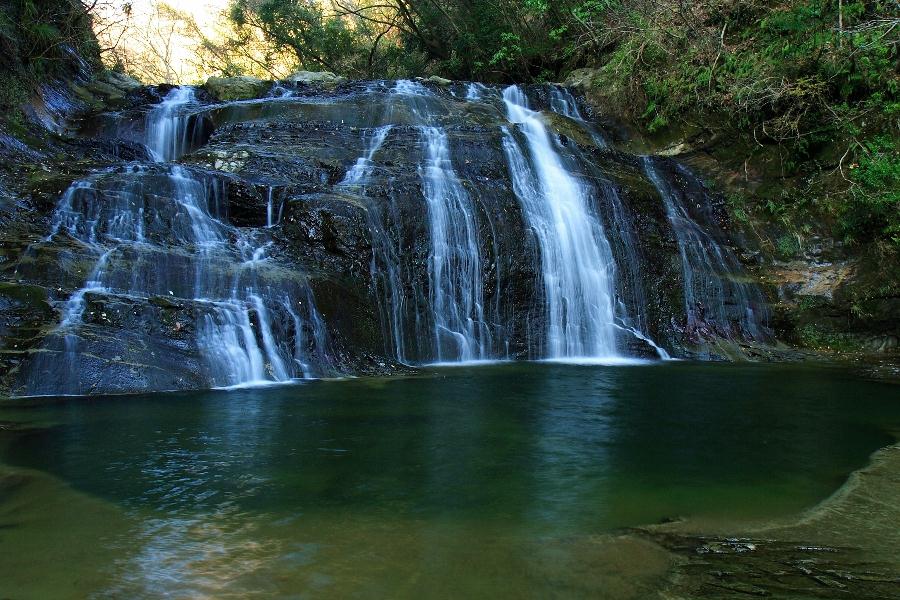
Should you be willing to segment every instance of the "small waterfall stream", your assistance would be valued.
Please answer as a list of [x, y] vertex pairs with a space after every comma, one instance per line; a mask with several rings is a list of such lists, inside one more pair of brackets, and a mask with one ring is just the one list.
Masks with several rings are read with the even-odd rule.
[[438, 127], [423, 127], [421, 131], [422, 143], [426, 150], [426, 157], [419, 169], [428, 208], [429, 226], [432, 250], [429, 259], [430, 294], [437, 362], [460, 362], [489, 359], [491, 345], [490, 332], [484, 314], [482, 267], [474, 205], [458, 179], [453, 168], [446, 134]]
[[[279, 268], [265, 256], [270, 243], [263, 230], [240, 230], [224, 222], [226, 207], [223, 182], [177, 165], [153, 168], [134, 164], [122, 173], [106, 173], [74, 183], [59, 202], [49, 243], [63, 235], [82, 243], [85, 251], [97, 258], [86, 282], [62, 304], [62, 318], [54, 334], [64, 340], [66, 360], [55, 367], [51, 361], [38, 370], [55, 382], [57, 393], [82, 393], [75, 366], [85, 323], [86, 297], [107, 301], [160, 298], [191, 306], [197, 320], [195, 344], [206, 362], [203, 376], [210, 386], [236, 386], [314, 376], [328, 368], [326, 333], [306, 283], [283, 278]], [[41, 380], [33, 380], [31, 393], [45, 393]]]
[[592, 211], [590, 193], [585, 184], [566, 170], [538, 113], [529, 109], [526, 97], [518, 87], [510, 86], [502, 93], [509, 120], [516, 125], [524, 139], [527, 155], [510, 128], [505, 128], [503, 142], [514, 190], [521, 204], [522, 210], [540, 245], [547, 333], [543, 357], [555, 359], [617, 359], [614, 298], [615, 264], [602, 225]]
[[[738, 261], [728, 249], [720, 244], [692, 217], [684, 196], [673, 183], [662, 174], [652, 157], [646, 156], [641, 159], [647, 176], [657, 189], [677, 240], [682, 269], [684, 308], [688, 335], [700, 339], [716, 335], [732, 339], [762, 340], [766, 338], [764, 302], [758, 288], [741, 280], [742, 274]], [[682, 176], [689, 177], [688, 173], [679, 167]]]
[[598, 147], [606, 147], [607, 143], [603, 136], [594, 125], [584, 118], [579, 108], [576, 100], [569, 90], [563, 87], [556, 85], [551, 85], [549, 89], [550, 106], [550, 110], [579, 123], [584, 130], [589, 134]]
[[43, 244], [51, 245], [64, 238], [75, 240], [94, 263], [85, 282], [61, 304], [61, 320], [49, 339], [62, 339], [64, 361], [38, 360], [26, 388], [29, 394], [58, 393], [85, 393], [90, 390], [78, 379], [82, 337], [92, 326], [84, 320], [88, 297], [100, 302], [143, 301], [158, 298], [190, 307], [197, 325], [193, 342], [203, 359], [202, 380], [210, 387], [242, 386], [317, 376], [330, 371], [325, 326], [316, 308], [307, 283], [271, 260], [267, 255], [272, 242], [267, 230], [277, 223], [273, 190], [268, 191], [265, 228], [237, 228], [227, 223], [226, 185], [223, 179], [168, 162], [190, 149], [188, 118], [181, 109], [195, 100], [191, 88], [175, 88], [147, 117], [146, 144], [152, 157], [165, 165], [157, 167], [136, 164], [76, 181], [63, 195], [54, 214], [51, 233]]
[[[391, 108], [389, 116], [399, 107], [404, 107], [415, 122], [423, 155], [418, 167], [428, 222], [429, 247], [428, 266], [429, 285], [428, 289], [429, 313], [424, 321], [431, 324], [432, 348], [428, 362], [468, 362], [492, 358], [492, 335], [485, 313], [484, 288], [482, 280], [482, 261], [475, 204], [464, 188], [453, 166], [447, 134], [440, 126], [434, 125], [437, 115], [433, 109], [434, 94], [419, 82], [399, 80], [391, 91]], [[367, 143], [366, 157], [361, 157], [345, 177], [344, 182], [355, 182], [366, 177], [371, 158], [384, 141], [391, 125], [375, 129]], [[393, 309], [392, 316], [399, 360], [404, 360], [402, 314]], [[381, 279], [390, 286], [390, 303], [399, 303], [399, 282], [396, 276], [397, 266], [387, 266], [388, 277]], [[394, 258], [385, 244], [379, 244], [383, 261], [388, 262]]]
[[145, 126], [145, 144], [154, 160], [158, 162], [166, 162], [175, 160], [186, 153], [191, 147], [193, 142], [192, 119], [183, 109], [196, 102], [196, 95], [192, 88], [185, 86], [180, 86], [172, 89], [158, 106], [148, 113]]
[[364, 140], [365, 146], [365, 151], [364, 155], [359, 157], [354, 165], [347, 173], [341, 182], [341, 185], [365, 185], [374, 168], [373, 159], [377, 151], [381, 148], [393, 125], [388, 124], [377, 128], [368, 132]]
[[[369, 274], [374, 285], [381, 323], [386, 339], [385, 349], [388, 354], [405, 365], [413, 361], [407, 356], [404, 321], [405, 308], [407, 302], [401, 275], [400, 258], [401, 251], [396, 240], [388, 232], [386, 222], [392, 220], [382, 213], [391, 213], [390, 206], [382, 207], [370, 202], [365, 211], [372, 247], [372, 254], [369, 266]], [[362, 154], [347, 172], [339, 185], [352, 189], [356, 187], [363, 196], [376, 167], [374, 158], [387, 139], [393, 125], [389, 124], [370, 130], [365, 130], [362, 137], [364, 150]]]

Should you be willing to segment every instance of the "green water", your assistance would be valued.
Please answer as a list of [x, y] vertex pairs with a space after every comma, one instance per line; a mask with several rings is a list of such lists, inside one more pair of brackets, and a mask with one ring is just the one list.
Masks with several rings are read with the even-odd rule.
[[665, 567], [664, 558], [638, 544], [616, 546], [615, 534], [624, 528], [678, 517], [721, 528], [793, 515], [811, 507], [835, 491], [900, 425], [897, 386], [860, 380], [836, 367], [682, 364], [615, 367], [522, 364], [440, 369], [425, 377], [321, 382], [261, 389], [116, 397], [53, 399], [0, 404], [0, 597], [335, 597], [642, 597]]

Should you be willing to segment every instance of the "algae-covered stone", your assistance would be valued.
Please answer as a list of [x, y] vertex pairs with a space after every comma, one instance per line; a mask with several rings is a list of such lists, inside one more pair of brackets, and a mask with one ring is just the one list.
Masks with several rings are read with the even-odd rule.
[[127, 93], [141, 87], [141, 83], [127, 75], [112, 71], [104, 71], [91, 80], [83, 84], [72, 83], [71, 88], [77, 97], [94, 109], [101, 109], [107, 106], [115, 107], [123, 102]]
[[209, 77], [203, 87], [211, 95], [218, 100], [223, 101], [246, 100], [259, 98], [265, 95], [271, 87], [271, 82], [248, 76], [237, 76], [233, 77]]
[[114, 71], [106, 71], [98, 77], [98, 81], [101, 81], [113, 87], [125, 92], [131, 91], [142, 86], [140, 82], [126, 74]]
[[335, 85], [346, 82], [346, 78], [327, 71], [314, 72], [312, 71], [298, 71], [286, 78], [285, 81], [293, 83], [317, 84], [330, 85]]
[[563, 83], [564, 86], [571, 87], [582, 91], [593, 86], [597, 82], [600, 77], [601, 73], [600, 69], [592, 68], [581, 68], [573, 71], [568, 75]]
[[452, 81], [448, 79], [440, 77], [436, 75], [431, 75], [433, 76], [428, 77], [425, 81], [444, 87], [451, 85]]

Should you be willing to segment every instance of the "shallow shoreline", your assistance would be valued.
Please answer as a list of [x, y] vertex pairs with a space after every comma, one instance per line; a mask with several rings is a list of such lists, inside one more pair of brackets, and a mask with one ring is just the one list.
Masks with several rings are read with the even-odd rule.
[[[658, 597], [667, 599], [757, 597], [782, 598], [840, 598], [871, 599], [900, 598], [900, 496], [900, 441], [874, 452], [867, 466], [852, 473], [844, 484], [824, 501], [797, 517], [731, 531], [707, 530], [687, 522], [678, 522], [635, 528], [635, 536], [655, 543], [671, 554], [673, 561], [665, 584]], [[900, 439], [898, 432], [892, 432], [895, 438]]]

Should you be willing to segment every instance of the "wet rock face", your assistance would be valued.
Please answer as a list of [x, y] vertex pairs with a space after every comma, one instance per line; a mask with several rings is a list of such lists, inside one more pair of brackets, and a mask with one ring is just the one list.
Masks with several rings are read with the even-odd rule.
[[[364, 186], [345, 186], [340, 183], [365, 150], [365, 138], [373, 129], [347, 123], [380, 124], [385, 115], [400, 121], [414, 120], [413, 110], [404, 105], [364, 103], [364, 91], [344, 95], [356, 110], [337, 111], [332, 104], [228, 108], [217, 112], [221, 123], [207, 145], [184, 159], [211, 168], [222, 168], [241, 178], [270, 182], [285, 207], [280, 236], [294, 260], [307, 260], [306, 267], [352, 279], [350, 288], [369, 290], [372, 306], [384, 305], [389, 295], [379, 274], [389, 270], [378, 237], [386, 237], [399, 277], [399, 295], [392, 300], [402, 307], [379, 307], [380, 312], [400, 311], [399, 322], [413, 325], [402, 332], [405, 359], [428, 360], [432, 353], [429, 316], [428, 263], [431, 250], [420, 166], [425, 159], [420, 125], [394, 124], [377, 153], [377, 160]], [[475, 202], [485, 303], [500, 334], [493, 352], [497, 355], [523, 358], [541, 356], [526, 340], [542, 337], [542, 292], [539, 245], [526, 223], [511, 184], [499, 127], [506, 123], [500, 110], [490, 105], [470, 106], [451, 97], [431, 109], [438, 122], [445, 122], [454, 169], [464, 189]], [[623, 196], [633, 200], [640, 217], [640, 237], [649, 246], [659, 240], [669, 253], [678, 251], [661, 238], [658, 202], [633, 158], [586, 147], [582, 166]], [[641, 274], [667, 271], [667, 266], [657, 267], [657, 251], [642, 254]], [[630, 354], [656, 356], [652, 349], [628, 336], [622, 342]], [[668, 306], [667, 288], [652, 286], [653, 307]], [[666, 329], [671, 319], [668, 315], [654, 317], [654, 332]], [[631, 189], [631, 182], [642, 182], [644, 189]], [[598, 210], [607, 209], [598, 194]]]
[[[224, 92], [196, 90], [174, 116], [172, 135], [189, 140], [176, 164], [152, 164], [139, 144], [172, 96], [170, 87], [129, 90], [127, 108], [84, 121], [84, 132], [133, 151], [99, 162], [67, 191], [33, 196], [32, 205], [41, 215], [5, 272], [17, 282], [0, 291], [0, 335], [9, 349], [6, 387], [16, 394], [94, 393], [197, 388], [231, 384], [216, 342], [239, 330], [244, 339], [228, 343], [259, 348], [240, 357], [258, 377], [383, 373], [457, 353], [457, 336], [478, 344], [477, 358], [539, 358], [547, 356], [547, 274], [541, 263], [547, 249], [523, 211], [521, 189], [515, 189], [505, 148], [512, 130], [526, 149], [527, 137], [507, 117], [500, 90], [447, 82], [351, 82], [298, 78], [259, 100], [263, 82], [249, 82], [248, 100], [222, 102]], [[604, 233], [614, 264], [602, 265], [614, 287], [616, 323], [610, 323], [618, 354], [632, 357], [691, 356], [720, 331], [691, 331], [683, 310], [684, 292], [679, 242], [656, 189], [636, 157], [607, 148], [600, 132], [574, 112], [551, 113], [554, 90], [529, 89], [531, 107], [549, 111], [541, 117], [561, 166], [584, 188], [590, 216]], [[690, 201], [693, 217], [716, 232], [722, 217], [699, 182], [665, 162], [662, 175]], [[62, 386], [56, 378], [63, 361], [71, 372], [85, 375]], [[435, 203], [447, 204], [446, 221], [436, 230]], [[450, 326], [470, 329], [448, 335], [441, 329]]]
[[[50, 331], [39, 347], [34, 350], [11, 384], [11, 393], [18, 395], [94, 394], [99, 393], [131, 393], [152, 390], [196, 389], [209, 386], [201, 374], [203, 369], [192, 333], [197, 315], [187, 303], [152, 297], [146, 300], [89, 293], [86, 297], [84, 325], [71, 335], [55, 335]], [[61, 361], [64, 368], [79, 376], [67, 382], [61, 382], [58, 377]], [[77, 353], [68, 352], [69, 347], [79, 348]]]

